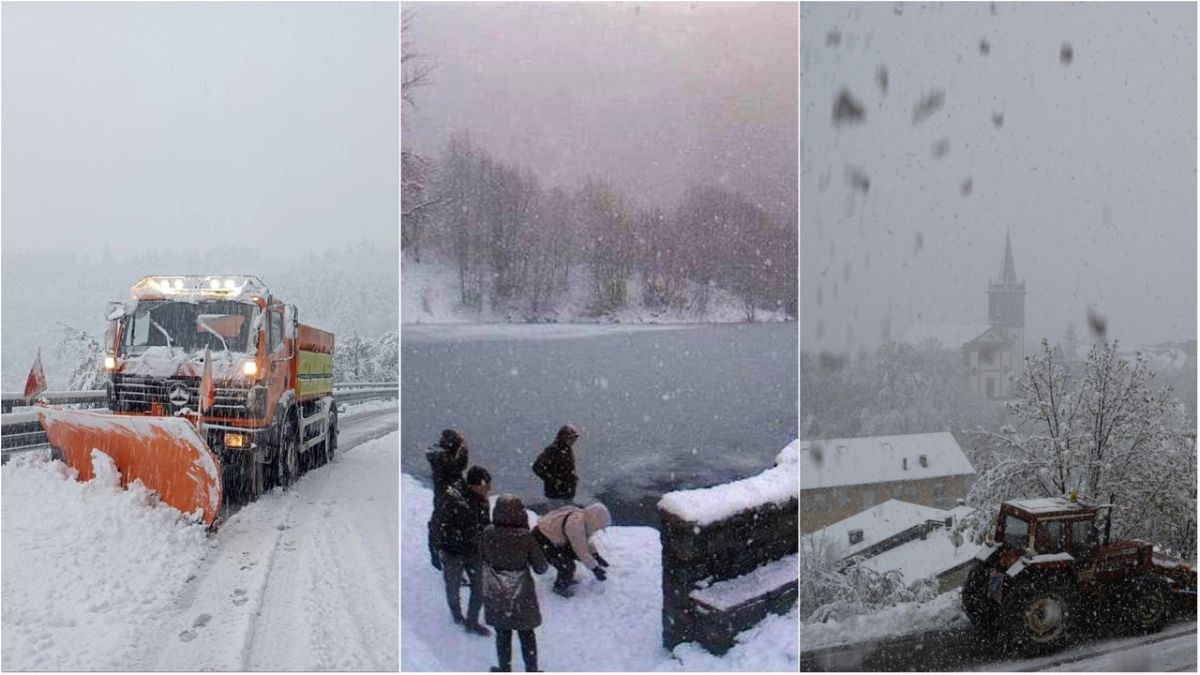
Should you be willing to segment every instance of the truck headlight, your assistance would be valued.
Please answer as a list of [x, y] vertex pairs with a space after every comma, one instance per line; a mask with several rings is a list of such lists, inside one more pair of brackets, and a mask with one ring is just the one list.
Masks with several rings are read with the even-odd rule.
[[116, 363], [115, 358], [111, 356], [103, 356], [103, 365], [105, 369], [111, 371], [115, 369]]
[[257, 363], [252, 360], [248, 360], [242, 363], [242, 374], [246, 376], [254, 376], [258, 373]]

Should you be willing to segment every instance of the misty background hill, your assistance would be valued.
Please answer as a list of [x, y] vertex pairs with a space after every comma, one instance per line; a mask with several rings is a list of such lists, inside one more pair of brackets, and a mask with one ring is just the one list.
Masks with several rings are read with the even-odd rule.
[[83, 331], [98, 339], [103, 334], [106, 302], [129, 299], [131, 285], [146, 274], [251, 274], [259, 277], [276, 296], [297, 307], [299, 321], [335, 332], [339, 344], [348, 344], [355, 334], [371, 343], [398, 329], [398, 249], [394, 246], [379, 247], [364, 241], [305, 255], [271, 257], [251, 248], [215, 247], [204, 253], [163, 252], [130, 254], [107, 247], [93, 255], [57, 252], [4, 253], [2, 270], [3, 298], [2, 352], [0, 366], [4, 391], [20, 390], [40, 346], [50, 389], [65, 389], [80, 357], [78, 350], [56, 348], [71, 331]]

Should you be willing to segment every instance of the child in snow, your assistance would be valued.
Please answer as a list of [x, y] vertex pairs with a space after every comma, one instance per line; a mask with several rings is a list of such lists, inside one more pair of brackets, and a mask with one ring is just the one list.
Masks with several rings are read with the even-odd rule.
[[[483, 599], [480, 592], [480, 576], [481, 564], [478, 544], [481, 534], [490, 523], [488, 498], [491, 477], [487, 469], [473, 465], [467, 472], [465, 481], [460, 480], [447, 488], [438, 517], [440, 557], [447, 601], [454, 622], [463, 625], [467, 632], [483, 636], [491, 635], [488, 629], [479, 624], [478, 619]], [[467, 614], [464, 619], [460, 606], [460, 588], [464, 571], [469, 581], [470, 589]]]
[[532, 466], [533, 473], [544, 482], [544, 493], [551, 509], [573, 503], [578, 480], [573, 445], [579, 437], [579, 431], [575, 426], [568, 424], [560, 428], [553, 444], [545, 448]]
[[605, 581], [607, 573], [605, 569], [609, 564], [596, 550], [591, 540], [592, 536], [609, 525], [612, 521], [608, 509], [601, 503], [597, 502], [586, 507], [566, 506], [554, 510], [540, 518], [534, 530], [534, 537], [540, 545], [547, 559], [557, 570], [557, 578], [553, 587], [554, 592], [565, 597], [570, 597], [574, 594], [570, 587], [578, 581], [574, 577], [576, 559], [582, 562], [599, 581]]
[[541, 549], [530, 534], [525, 506], [517, 496], [503, 495], [497, 500], [492, 516], [492, 524], [482, 534], [479, 545], [483, 563], [483, 577], [485, 621], [496, 629], [496, 648], [499, 665], [490, 669], [494, 672], [511, 672], [512, 632], [517, 631], [527, 672], [537, 671], [537, 647], [534, 629], [541, 624], [541, 619], [534, 580], [529, 570], [531, 566], [539, 575], [547, 571], [548, 566]]

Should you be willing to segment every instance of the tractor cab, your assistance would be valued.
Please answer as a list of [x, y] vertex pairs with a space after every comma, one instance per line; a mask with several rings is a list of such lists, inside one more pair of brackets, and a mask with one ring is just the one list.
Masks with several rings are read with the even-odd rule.
[[1102, 505], [1061, 498], [1045, 498], [1010, 501], [1001, 505], [993, 540], [1002, 547], [1002, 566], [1006, 568], [1021, 557], [1051, 554], [1067, 554], [1077, 560], [1084, 560], [1092, 557], [1101, 540], [1098, 519]]

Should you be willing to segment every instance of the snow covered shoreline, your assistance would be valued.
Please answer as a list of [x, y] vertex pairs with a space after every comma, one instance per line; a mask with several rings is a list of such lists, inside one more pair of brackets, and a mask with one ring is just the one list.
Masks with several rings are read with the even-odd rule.
[[[401, 264], [401, 324], [406, 329], [417, 324], [546, 325], [650, 325], [736, 323], [748, 322], [744, 308], [738, 299], [726, 289], [714, 288], [709, 291], [709, 299], [705, 311], [699, 312], [688, 308], [674, 309], [653, 309], [642, 306], [635, 278], [629, 284], [630, 298], [626, 307], [596, 316], [587, 310], [587, 281], [575, 273], [561, 307], [541, 312], [536, 319], [531, 319], [515, 308], [507, 310], [489, 309], [479, 312], [464, 308], [460, 305], [458, 272], [451, 264], [427, 261], [416, 262], [406, 257]], [[797, 320], [781, 311], [758, 309], [754, 316], [754, 322], [787, 322]]]
[[[658, 533], [651, 528], [613, 526], [602, 534], [605, 556], [611, 563], [608, 580], [602, 583], [583, 575], [577, 596], [568, 600], [550, 593], [550, 576], [537, 577], [537, 590], [544, 624], [537, 630], [540, 668], [561, 671], [685, 671], [710, 670], [795, 672], [798, 668], [797, 611], [784, 616], [773, 615], [737, 637], [739, 643], [723, 657], [713, 656], [694, 643], [686, 643], [669, 652], [661, 646], [661, 553]], [[406, 671], [482, 671], [495, 664], [494, 641], [468, 635], [450, 621], [439, 572], [429, 564], [425, 526], [432, 508], [432, 493], [415, 478], [403, 473], [401, 488], [401, 517], [406, 532], [402, 539], [401, 668]]]

